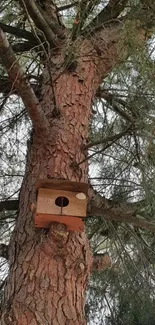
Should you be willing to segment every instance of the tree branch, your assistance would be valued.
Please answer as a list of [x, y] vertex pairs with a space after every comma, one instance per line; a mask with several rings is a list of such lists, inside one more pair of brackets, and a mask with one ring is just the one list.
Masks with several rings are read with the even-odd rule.
[[94, 257], [92, 267], [92, 271], [102, 271], [106, 269], [111, 267], [112, 265], [110, 257], [107, 253], [105, 254], [95, 254]]
[[104, 138], [100, 140], [89, 143], [83, 147], [85, 148], [83, 149], [88, 149], [94, 146], [110, 142], [110, 143], [119, 139], [123, 136], [129, 133], [130, 133], [130, 128], [127, 129], [121, 132], [108, 137]]
[[31, 32], [21, 29], [17, 28], [18, 27], [9, 26], [5, 24], [0, 22], [0, 28], [2, 28], [4, 32], [14, 35], [20, 38], [22, 38], [28, 40], [32, 43], [34, 43], [33, 46], [38, 43], [36, 38], [35, 37]]
[[115, 136], [113, 140], [109, 141], [109, 143], [107, 143], [104, 147], [99, 150], [98, 150], [92, 154], [88, 156], [83, 160], [78, 163], [77, 166], [81, 165], [83, 163], [87, 160], [92, 158], [96, 155], [101, 153], [110, 147], [118, 140], [124, 135], [128, 133], [131, 128], [132, 125], [128, 125], [130, 126], [125, 130]]
[[77, 38], [81, 31], [83, 26], [84, 25], [87, 18], [88, 17], [95, 6], [97, 4], [101, 1], [99, 0], [90, 1], [88, 0], [81, 0], [79, 3], [78, 7], [78, 11], [75, 18], [73, 25], [72, 35], [72, 39], [75, 40]]
[[128, 1], [129, 0], [110, 0], [106, 7], [91, 21], [89, 25], [85, 27], [84, 33], [86, 33], [89, 31], [90, 34], [94, 29], [103, 25], [107, 22], [109, 22], [116, 19], [124, 9]]
[[[105, 220], [111, 221], [115, 221], [123, 223], [131, 224], [133, 225], [152, 232], [155, 233], [155, 223], [139, 218], [135, 216], [137, 213], [140, 213], [140, 205], [145, 202], [129, 203], [122, 203], [120, 204], [113, 201], [114, 200], [107, 199], [96, 192], [91, 188], [89, 188], [89, 199], [87, 212], [87, 216], [96, 217], [104, 217]], [[18, 210], [19, 202], [18, 200], [7, 200], [5, 201], [1, 201], [0, 204], [0, 211], [6, 210], [9, 211]]]
[[8, 260], [8, 246], [2, 243], [0, 245], [0, 257], [2, 257]]
[[56, 36], [53, 32], [45, 19], [39, 9], [39, 8], [34, 0], [24, 0], [25, 5], [30, 16], [38, 29], [42, 31], [45, 36], [45, 37], [51, 46], [54, 47], [58, 45], [59, 43]]
[[138, 203], [115, 203], [114, 201], [101, 196], [91, 188], [89, 190], [89, 198], [88, 211], [87, 215], [90, 216], [99, 217], [103, 216], [105, 220], [121, 222], [131, 224], [133, 225], [152, 232], [155, 232], [155, 223], [136, 217], [134, 216], [139, 212], [140, 208], [140, 204]]
[[60, 12], [58, 11], [63, 11], [71, 8], [76, 6], [76, 4], [77, 6], [79, 2], [77, 1], [73, 3], [72, 3], [62, 6], [57, 7], [57, 11]]
[[[126, 19], [124, 16], [123, 19], [115, 20], [114, 22], [107, 24], [101, 28], [90, 31], [86, 36], [89, 36], [90, 40], [93, 45], [97, 55], [99, 64], [98, 68], [98, 72], [102, 81], [112, 70], [115, 66], [119, 64], [123, 61], [127, 59], [128, 55], [132, 53], [131, 52], [127, 43], [126, 38], [124, 34], [124, 30]], [[136, 49], [137, 44], [140, 44], [136, 42], [145, 43], [150, 37], [150, 28], [144, 28], [143, 22], [137, 19], [135, 27], [137, 30], [135, 46]], [[85, 36], [85, 30], [81, 33]]]
[[3, 201], [0, 201], [0, 212], [5, 211], [3, 210], [9, 211], [13, 211], [18, 210], [19, 204], [19, 200], [7, 200]]
[[115, 112], [116, 112], [126, 120], [132, 123], [135, 123], [135, 119], [128, 113], [120, 108], [118, 104], [118, 103], [125, 107], [128, 105], [126, 104], [125, 106], [125, 102], [122, 100], [117, 100], [115, 95], [108, 92], [109, 91], [98, 89], [97, 94], [96, 92], [97, 97], [102, 98], [108, 102], [112, 107]]
[[[0, 93], [5, 94], [3, 95], [8, 96], [12, 94], [13, 93], [17, 95], [18, 95], [16, 88], [12, 84], [8, 77], [0, 77]], [[39, 79], [38, 77], [38, 81], [33, 83], [33, 82], [30, 83], [31, 87], [36, 95], [37, 96], [39, 96], [39, 91], [40, 91], [38, 83], [39, 83]], [[26, 76], [28, 80], [29, 80], [34, 78], [28, 75]]]
[[56, 35], [61, 37], [61, 39], [64, 35], [64, 29], [60, 26], [56, 20], [52, 19], [49, 16], [45, 10], [43, 10], [37, 3], [37, 6], [40, 12], [47, 23], [51, 29], [54, 33]]
[[12, 48], [15, 53], [21, 53], [29, 51], [32, 49], [34, 49], [38, 51], [39, 53], [40, 46], [33, 43], [29, 41], [25, 42], [23, 42], [17, 43], [12, 45]]
[[0, 57], [4, 66], [6, 69], [13, 86], [17, 89], [17, 91], [21, 97], [30, 117], [32, 121], [34, 128], [36, 132], [45, 136], [47, 136], [47, 135], [49, 131], [49, 124], [39, 104], [39, 102], [35, 94], [28, 81], [24, 75], [23, 71], [19, 64], [15, 55], [7, 40], [5, 35], [2, 30], [1, 28], [0, 31]]
[[[6, 283], [6, 277], [4, 281], [1, 281], [0, 286], [0, 293], [4, 287]], [[0, 311], [0, 318], [1, 316], [1, 309]]]

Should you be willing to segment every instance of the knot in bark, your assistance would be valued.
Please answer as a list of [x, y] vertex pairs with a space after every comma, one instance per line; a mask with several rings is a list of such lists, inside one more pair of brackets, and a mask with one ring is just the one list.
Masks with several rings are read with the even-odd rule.
[[76, 265], [75, 267], [77, 272], [80, 276], [81, 273], [82, 275], [85, 270], [86, 268], [85, 262], [83, 260], [79, 260]]
[[56, 223], [52, 223], [52, 224], [49, 231], [49, 238], [53, 239], [53, 241], [58, 241], [65, 243], [68, 237], [68, 232], [67, 228], [64, 224]]

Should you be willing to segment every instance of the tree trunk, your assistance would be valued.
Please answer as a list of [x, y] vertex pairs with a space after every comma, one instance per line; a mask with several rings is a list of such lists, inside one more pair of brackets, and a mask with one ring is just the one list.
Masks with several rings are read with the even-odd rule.
[[[103, 79], [121, 58], [127, 57], [127, 50], [123, 47], [124, 39], [120, 37], [123, 23], [110, 27], [104, 28], [89, 35], [89, 40], [80, 36], [73, 44], [69, 44], [69, 36], [66, 41], [54, 50], [50, 58], [46, 58], [40, 97], [40, 103], [50, 125], [50, 133], [39, 133], [33, 130], [29, 140], [25, 175], [20, 194], [18, 219], [11, 239], [9, 253], [9, 274], [4, 296], [1, 320], [1, 325], [46, 325], [53, 324], [57, 325], [70, 324], [82, 325], [86, 323], [84, 312], [85, 291], [92, 264], [92, 257], [88, 241], [85, 232], [80, 233], [67, 230], [66, 226], [58, 223], [52, 223], [49, 230], [38, 229], [34, 228], [34, 216], [30, 209], [31, 203], [35, 203], [37, 198], [35, 183], [38, 178], [49, 179], [53, 178], [81, 182], [88, 182], [88, 174], [87, 153], [84, 147], [88, 140], [89, 121], [91, 117], [91, 105], [96, 90]], [[22, 71], [18, 67], [3, 35], [1, 35], [1, 57], [12, 81], [21, 92], [24, 103], [28, 102], [26, 98], [27, 92], [23, 90], [25, 84]], [[35, 110], [38, 102], [33, 107], [31, 99], [31, 109], [27, 109], [32, 120], [38, 116]], [[17, 69], [20, 76], [16, 73], [16, 80], [12, 80]], [[50, 35], [49, 42], [53, 40]]]
[[92, 258], [88, 241], [84, 232], [80, 233], [67, 230], [66, 226], [58, 223], [52, 223], [49, 231], [34, 229], [34, 218], [30, 208], [31, 203], [36, 201], [36, 194], [35, 183], [37, 178], [55, 178], [66, 179], [79, 182], [88, 182], [88, 167], [86, 159], [87, 153], [82, 149], [88, 138], [89, 120], [91, 116], [91, 104], [94, 92], [99, 80], [95, 62], [84, 54], [88, 44], [82, 51], [76, 70], [71, 72], [61, 68], [61, 55], [54, 57], [49, 70], [45, 68], [43, 78], [41, 100], [43, 109], [51, 126], [51, 131], [49, 137], [45, 137], [33, 131], [28, 147], [26, 170], [20, 195], [20, 205], [17, 223], [11, 240], [9, 257], [10, 269], [7, 285], [5, 290], [4, 305], [2, 315], [2, 324], [34, 325], [57, 324], [86, 324], [84, 312], [85, 291], [92, 263]]

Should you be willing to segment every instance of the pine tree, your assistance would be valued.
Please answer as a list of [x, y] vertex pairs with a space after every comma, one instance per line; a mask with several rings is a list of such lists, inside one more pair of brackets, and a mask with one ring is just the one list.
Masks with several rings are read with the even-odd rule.
[[[100, 317], [97, 308], [104, 309], [106, 315], [108, 307], [112, 315], [107, 317], [108, 324], [130, 324], [136, 306], [140, 305], [139, 300], [133, 298], [142, 283], [144, 294], [148, 288], [146, 300], [153, 309], [154, 234], [155, 230], [154, 217], [154, 88], [154, 19], [155, 5], [153, 1], [127, 0], [92, 1], [84, 0], [73, 2], [42, 0], [28, 0], [10, 1], [2, 1], [1, 9], [0, 36], [0, 46], [1, 138], [1, 203], [0, 201], [2, 239], [0, 249], [2, 260], [2, 279], [5, 272], [4, 259], [8, 261], [8, 276], [1, 284], [2, 297], [1, 324], [15, 324], [56, 324], [87, 324], [84, 310], [85, 296], [90, 274], [94, 274], [89, 283], [88, 302], [85, 309], [87, 318], [104, 322], [107, 315]], [[89, 184], [86, 228], [83, 232], [71, 231], [62, 223], [52, 222], [49, 229], [36, 229], [34, 222], [34, 213], [32, 206], [37, 201], [36, 179], [52, 180], [66, 180]], [[131, 301], [129, 318], [125, 313], [128, 301]], [[148, 320], [155, 316], [148, 310]], [[125, 283], [132, 293], [127, 295]]]

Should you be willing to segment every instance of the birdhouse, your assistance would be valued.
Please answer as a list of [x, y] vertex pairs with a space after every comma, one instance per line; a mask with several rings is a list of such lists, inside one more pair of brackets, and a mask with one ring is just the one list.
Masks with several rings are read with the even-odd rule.
[[52, 222], [56, 222], [65, 224], [69, 230], [76, 231], [83, 231], [84, 227], [84, 223], [83, 220], [86, 216], [87, 200], [88, 184], [75, 182], [71, 182], [67, 180], [44, 180], [38, 179], [36, 183], [36, 187], [38, 191], [37, 206], [35, 216], [35, 226], [42, 228], [49, 228]]

